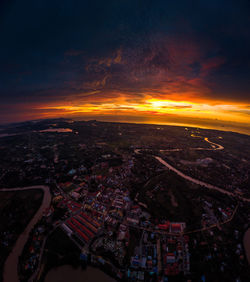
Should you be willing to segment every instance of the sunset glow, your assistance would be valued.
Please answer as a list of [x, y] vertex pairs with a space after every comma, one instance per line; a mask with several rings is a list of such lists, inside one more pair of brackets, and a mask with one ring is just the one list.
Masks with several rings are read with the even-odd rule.
[[171, 0], [70, 0], [26, 0], [2, 0], [0, 4], [0, 171], [0, 218], [1, 282], [43, 281], [52, 282], [193, 281], [250, 281], [250, 95], [250, 0], [175, 1]]
[[[226, 19], [214, 13], [209, 4], [200, 7], [204, 17], [198, 18], [188, 4], [179, 15], [179, 10], [164, 2], [151, 9], [144, 10], [143, 5], [133, 10], [126, 2], [115, 5], [111, 4], [99, 4], [105, 12], [95, 15], [95, 9], [82, 14], [72, 7], [72, 20], [65, 20], [64, 16], [68, 13], [67, 9], [59, 12], [57, 22], [47, 22], [44, 16], [48, 11], [46, 3], [38, 9], [35, 5], [32, 21], [38, 25], [35, 33], [29, 21], [25, 22], [11, 16], [21, 9], [24, 17], [29, 19], [30, 15], [21, 7], [10, 7], [11, 12], [6, 19], [0, 56], [2, 56], [0, 89], [1, 93], [0, 118], [3, 123], [23, 120], [55, 117], [92, 118], [103, 120], [116, 121], [166, 123], [188, 123], [201, 125], [206, 120], [210, 127], [235, 123], [235, 127], [243, 126], [250, 129], [249, 45], [249, 30], [245, 29], [238, 34], [235, 21], [229, 21], [232, 11], [228, 8]], [[243, 26], [248, 27], [249, 15], [241, 12], [238, 30]], [[44, 26], [52, 26], [58, 37], [51, 37]], [[8, 24], [13, 21], [22, 22], [22, 30], [18, 29], [19, 23], [15, 26]], [[16, 48], [18, 40], [25, 46]], [[98, 19], [96, 24], [92, 23], [94, 18]], [[8, 34], [12, 34], [10, 39]]]
[[38, 107], [37, 110], [46, 110], [49, 112], [57, 111], [64, 115], [71, 114], [81, 114], [92, 113], [109, 114], [113, 112], [124, 114], [132, 114], [139, 113], [161, 115], [167, 114], [180, 115], [188, 117], [195, 117], [212, 118], [210, 119], [219, 118], [220, 120], [231, 121], [235, 121], [244, 123], [248, 123], [248, 115], [250, 114], [250, 110], [244, 105], [223, 104], [213, 105], [190, 102], [186, 101], [182, 101], [162, 100], [151, 99], [146, 101], [143, 103], [135, 103], [125, 104], [117, 102], [116, 103], [104, 102], [102, 104], [98, 105], [87, 103], [83, 105], [70, 105], [52, 106]]

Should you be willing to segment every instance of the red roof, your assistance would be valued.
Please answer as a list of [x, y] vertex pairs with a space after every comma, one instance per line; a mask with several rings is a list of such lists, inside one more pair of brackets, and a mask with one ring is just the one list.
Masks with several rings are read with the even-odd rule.
[[160, 224], [157, 226], [161, 229], [168, 229], [169, 227], [169, 223], [167, 222], [164, 224]]
[[171, 229], [180, 231], [181, 229], [181, 225], [179, 224], [173, 224], [175, 223], [171, 224]]
[[89, 240], [89, 238], [78, 228], [69, 220], [67, 222], [67, 226], [68, 224], [71, 228], [72, 229], [77, 232], [80, 237], [82, 237], [87, 243]]

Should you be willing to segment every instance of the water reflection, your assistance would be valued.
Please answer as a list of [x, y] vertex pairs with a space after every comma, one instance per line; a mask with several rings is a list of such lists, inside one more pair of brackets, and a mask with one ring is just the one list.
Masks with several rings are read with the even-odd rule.
[[41, 130], [38, 132], [58, 132], [62, 133], [67, 132], [72, 132], [72, 129], [66, 128], [52, 128], [48, 129]]

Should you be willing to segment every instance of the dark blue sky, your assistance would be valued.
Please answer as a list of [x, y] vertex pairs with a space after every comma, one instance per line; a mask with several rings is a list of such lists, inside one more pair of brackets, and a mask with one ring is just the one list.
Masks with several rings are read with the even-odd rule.
[[9, 1], [5, 0], [0, 3], [0, 32], [1, 36], [0, 53], [0, 85], [1, 103], [0, 110], [4, 113], [9, 105], [8, 113], [22, 109], [29, 105], [47, 105], [65, 102], [70, 103], [76, 101], [83, 104], [87, 101], [97, 105], [104, 101], [121, 97], [127, 102], [140, 101], [146, 94], [153, 98], [170, 99], [208, 100], [212, 103], [218, 101], [231, 101], [249, 104], [250, 98], [250, 1], [244, 0], [177, 1], [121, 0], [107, 1], [21, 0]]

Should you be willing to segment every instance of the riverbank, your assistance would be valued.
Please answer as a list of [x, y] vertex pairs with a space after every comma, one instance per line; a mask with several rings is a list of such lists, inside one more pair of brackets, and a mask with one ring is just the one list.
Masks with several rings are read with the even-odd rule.
[[18, 238], [13, 248], [6, 261], [4, 266], [3, 279], [4, 282], [17, 282], [19, 281], [18, 274], [18, 259], [19, 257], [22, 253], [24, 246], [27, 241], [28, 240], [30, 231], [32, 230], [36, 223], [40, 220], [42, 216], [44, 211], [50, 206], [51, 198], [49, 187], [45, 186], [30, 186], [32, 187], [15, 188], [5, 189], [1, 189], [0, 192], [5, 192], [20, 191], [36, 189], [42, 190], [44, 192], [42, 204], [27, 226], [23, 232]]

